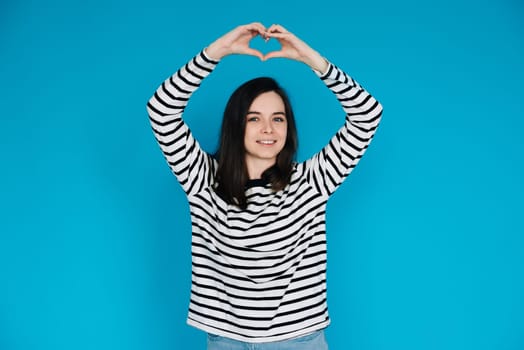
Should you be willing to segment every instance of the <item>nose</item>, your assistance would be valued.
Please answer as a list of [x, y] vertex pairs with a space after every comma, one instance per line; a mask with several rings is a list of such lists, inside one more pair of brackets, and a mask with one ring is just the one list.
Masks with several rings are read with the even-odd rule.
[[272, 129], [273, 129], [270, 121], [265, 121], [262, 127], [262, 131], [264, 134], [268, 134], [272, 133]]

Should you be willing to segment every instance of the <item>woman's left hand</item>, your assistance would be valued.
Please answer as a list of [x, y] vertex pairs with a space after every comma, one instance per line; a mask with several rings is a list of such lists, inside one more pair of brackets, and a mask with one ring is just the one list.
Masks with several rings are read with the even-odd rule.
[[275, 38], [282, 45], [280, 50], [268, 53], [262, 58], [265, 60], [278, 57], [292, 59], [306, 64], [318, 72], [323, 73], [327, 70], [328, 64], [326, 60], [316, 51], [293, 34], [280, 25], [274, 24], [268, 29], [267, 29], [264, 35], [265, 39]]

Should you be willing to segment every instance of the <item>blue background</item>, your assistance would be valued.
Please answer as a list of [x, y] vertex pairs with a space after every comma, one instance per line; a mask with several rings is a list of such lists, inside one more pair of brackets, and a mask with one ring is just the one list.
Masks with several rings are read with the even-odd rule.
[[[257, 21], [283, 24], [359, 81], [385, 105], [384, 120], [364, 159], [328, 204], [329, 300], [332, 322], [327, 332], [331, 349], [476, 349], [524, 349], [524, 221], [523, 217], [524, 45], [524, 4], [520, 1], [341, 1], [314, 3], [299, 1], [73, 1], [4, 1], [0, 6], [0, 133], [2, 168], [0, 179], [0, 349], [205, 349], [205, 335], [185, 324], [190, 284], [190, 221], [185, 196], [169, 171], [150, 130], [144, 105], [157, 86], [203, 47], [238, 24]], [[228, 96], [239, 83], [259, 75], [273, 75], [288, 89], [296, 110], [300, 137], [300, 161], [320, 149], [344, 119], [335, 98], [304, 65], [280, 59], [263, 63], [252, 57], [230, 57], [224, 60], [193, 97], [186, 118], [205, 149], [214, 151], [221, 114]], [[252, 45], [266, 51], [279, 46], [255, 41]]]

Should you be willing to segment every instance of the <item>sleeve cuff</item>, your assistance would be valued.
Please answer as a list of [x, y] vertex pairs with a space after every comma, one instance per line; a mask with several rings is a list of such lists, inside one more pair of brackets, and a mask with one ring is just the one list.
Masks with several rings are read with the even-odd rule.
[[216, 65], [217, 64], [219, 63], [219, 60], [213, 58], [208, 55], [206, 49], [207, 51], [207, 47], [202, 50], [202, 54], [207, 61]]
[[313, 69], [313, 71], [319, 78], [324, 80], [330, 76], [334, 69], [334, 65], [328, 60], [325, 58], [324, 58], [328, 65], [325, 72], [320, 72], [316, 70]]

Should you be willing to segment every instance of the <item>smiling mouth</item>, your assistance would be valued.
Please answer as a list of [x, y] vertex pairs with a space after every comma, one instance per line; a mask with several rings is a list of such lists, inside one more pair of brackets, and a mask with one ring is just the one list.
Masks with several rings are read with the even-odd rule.
[[272, 145], [276, 143], [276, 140], [257, 140], [256, 142], [263, 145]]

